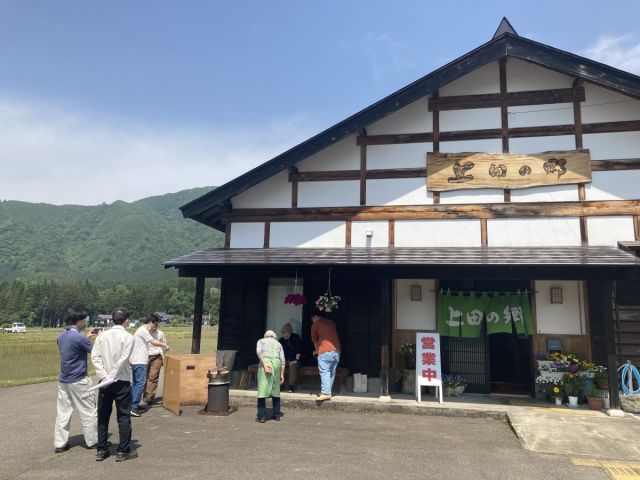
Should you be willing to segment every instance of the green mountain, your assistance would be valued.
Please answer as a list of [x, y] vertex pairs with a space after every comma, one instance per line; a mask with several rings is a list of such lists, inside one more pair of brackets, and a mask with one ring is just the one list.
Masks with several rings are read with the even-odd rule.
[[203, 187], [152, 197], [129, 203], [122, 201], [94, 206], [36, 204], [16, 201], [0, 201], [0, 281], [23, 280], [47, 280], [66, 281], [87, 279], [98, 284], [113, 282], [148, 282], [176, 280], [176, 270], [165, 270], [161, 262], [199, 249], [223, 246], [224, 237], [221, 233], [182, 216], [177, 208], [209, 191], [214, 187]]

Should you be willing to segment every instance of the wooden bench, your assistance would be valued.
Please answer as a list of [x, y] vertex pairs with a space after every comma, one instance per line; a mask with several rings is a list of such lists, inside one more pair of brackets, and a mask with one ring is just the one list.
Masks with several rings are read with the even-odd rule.
[[[316, 367], [302, 367], [298, 369], [297, 386], [300, 387], [302, 383], [304, 377], [317, 377], [319, 380], [319, 369]], [[336, 378], [339, 378], [341, 383], [341, 387], [340, 391], [345, 393], [346, 389], [347, 378], [349, 374], [349, 370], [346, 368], [336, 368]]]
[[[300, 388], [304, 377], [317, 377], [319, 380], [319, 369], [316, 367], [299, 367], [297, 374], [297, 387]], [[336, 378], [340, 379], [341, 385], [341, 392], [345, 392], [346, 388], [347, 378], [349, 374], [349, 370], [346, 368], [336, 368]], [[258, 364], [247, 366], [247, 370], [250, 379], [256, 378], [258, 368]], [[247, 382], [247, 388], [250, 388], [250, 382]]]

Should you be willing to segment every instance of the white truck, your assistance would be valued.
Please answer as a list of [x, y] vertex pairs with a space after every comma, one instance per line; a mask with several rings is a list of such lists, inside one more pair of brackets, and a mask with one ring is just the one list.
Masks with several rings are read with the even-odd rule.
[[11, 327], [4, 328], [4, 332], [7, 333], [26, 333], [26, 326], [24, 323], [18, 322], [14, 322]]

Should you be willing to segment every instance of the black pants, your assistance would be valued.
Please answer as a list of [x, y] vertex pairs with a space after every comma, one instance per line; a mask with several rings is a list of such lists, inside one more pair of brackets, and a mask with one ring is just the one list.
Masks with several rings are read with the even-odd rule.
[[[266, 418], [266, 398], [258, 398], [257, 401], [258, 418]], [[272, 411], [272, 417], [279, 417], [281, 412], [280, 409], [280, 397], [272, 397], [273, 408]]]
[[119, 431], [119, 445], [117, 451], [127, 453], [130, 451], [131, 436], [132, 432], [130, 415], [132, 404], [132, 398], [131, 383], [119, 380], [105, 388], [99, 390], [98, 406], [97, 410], [98, 420], [98, 450], [107, 450], [108, 427], [114, 400], [116, 405], [117, 419]]

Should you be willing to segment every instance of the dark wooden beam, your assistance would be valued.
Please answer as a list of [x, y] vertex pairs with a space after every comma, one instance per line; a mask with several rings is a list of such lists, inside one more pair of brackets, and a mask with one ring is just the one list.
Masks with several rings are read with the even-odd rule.
[[[584, 101], [584, 89], [582, 86], [583, 81], [580, 79], [576, 79], [574, 82], [572, 92], [573, 90], [573, 99], [574, 121], [574, 129], [575, 141], [576, 149], [583, 149], [582, 125], [581, 108], [581, 101]], [[582, 96], [578, 93], [582, 90]]]
[[[572, 88], [566, 89], [558, 89], [517, 92], [508, 92], [505, 99], [508, 106], [528, 106], [548, 104], [567, 103], [572, 103], [576, 97], [581, 101], [585, 101], [585, 91], [583, 87], [576, 90]], [[432, 97], [429, 102], [429, 111], [435, 111], [460, 110], [486, 108], [496, 108], [500, 107], [502, 98], [500, 94], [484, 94], [441, 97], [437, 98]]]
[[269, 248], [270, 244], [270, 222], [265, 222], [264, 227], [264, 237], [263, 248]]
[[389, 220], [388, 223], [388, 242], [389, 246], [394, 246], [395, 244], [395, 221], [393, 220]]
[[506, 69], [507, 63], [507, 57], [502, 57], [499, 62], [499, 72], [500, 94], [501, 125], [502, 148], [503, 153], [509, 153], [509, 138], [508, 115], [508, 106], [506, 98], [507, 92], [507, 73]]
[[[415, 143], [428, 143], [433, 142], [433, 135], [430, 131], [425, 133], [390, 134], [378, 135], [371, 135], [367, 137], [358, 137], [357, 141], [358, 145], [381, 145]], [[508, 134], [510, 138], [519, 138], [572, 135], [576, 132], [573, 124], [562, 125], [510, 128]], [[497, 139], [502, 138], [502, 128], [486, 129], [440, 132], [440, 141], [451, 141]], [[640, 131], [640, 120], [633, 120], [629, 121], [605, 122], [599, 123], [583, 124], [583, 134], [607, 133]]]
[[[434, 153], [440, 153], [440, 135], [439, 114], [439, 110], [434, 110], [432, 114], [432, 121], [433, 141], [432, 148]], [[433, 192], [433, 204], [440, 204], [440, 192]], [[439, 91], [436, 90], [432, 95], [432, 99], [438, 100], [439, 96]]]
[[293, 208], [296, 208], [298, 204], [298, 189], [299, 173], [297, 167], [289, 167], [289, 180], [291, 183], [292, 190], [291, 191], [291, 204]]
[[[230, 248], [231, 234], [231, 227], [232, 229], [231, 223], [226, 223], [225, 228], [224, 248]], [[233, 215], [233, 211], [225, 215], [229, 216]]]
[[470, 204], [450, 204], [399, 206], [322, 207], [314, 207], [290, 209], [286, 208], [254, 209], [236, 209], [223, 220], [230, 222], [288, 221], [335, 221], [358, 220], [397, 220], [442, 219], [520, 218], [541, 217], [564, 217], [634, 215], [640, 215], [640, 200], [610, 200], [606, 201], [533, 202]]
[[626, 170], [635, 170], [640, 169], [640, 158], [630, 158], [628, 159], [622, 159], [600, 160], [592, 160], [591, 165], [592, 171], [603, 171]]
[[481, 236], [481, 244], [484, 245], [488, 245], [487, 221], [487, 219], [483, 218], [481, 220], [480, 218]]
[[205, 278], [199, 275], [196, 279], [196, 286], [194, 308], [194, 315], [192, 331], [192, 343], [191, 354], [200, 354], [203, 309]]
[[607, 357], [607, 366], [609, 377], [609, 385], [610, 409], [620, 409], [619, 387], [617, 371], [618, 367], [618, 357], [616, 353], [616, 344], [614, 310], [614, 281], [598, 281], [597, 283], [603, 305], [603, 316], [602, 320], [605, 324], [605, 337]]
[[367, 155], [367, 145], [360, 145], [360, 177], [359, 175], [360, 183], [360, 205], [366, 205], [366, 193]]
[[[584, 215], [579, 218], [580, 226], [581, 240], [581, 244], [588, 245], [588, 232], [587, 219]], [[583, 184], [578, 184], [578, 192], [579, 200], [583, 202], [586, 200], [585, 184], [581, 183]]]

